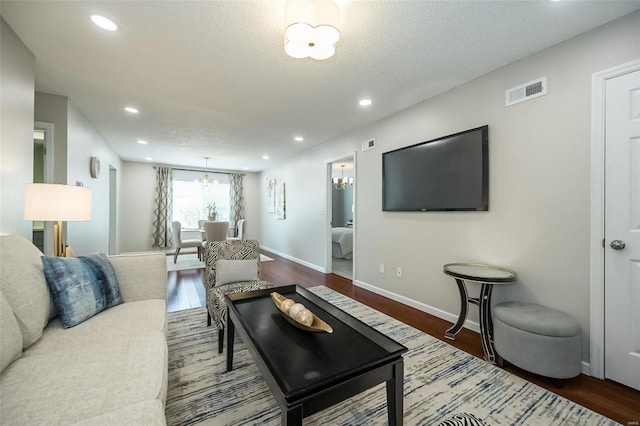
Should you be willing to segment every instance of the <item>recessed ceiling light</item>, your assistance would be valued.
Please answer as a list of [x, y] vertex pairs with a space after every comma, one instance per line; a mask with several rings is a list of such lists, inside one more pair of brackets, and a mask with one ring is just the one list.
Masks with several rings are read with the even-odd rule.
[[262, 159], [267, 160], [270, 158], [268, 155], [264, 155], [263, 154]]
[[294, 139], [299, 142], [304, 141], [304, 138], [301, 136], [296, 136]]
[[138, 109], [133, 107], [128, 106], [124, 108], [125, 111], [134, 114], [138, 114], [139, 112], [139, 110]]
[[362, 106], [370, 106], [372, 104], [372, 100], [370, 99], [362, 99], [359, 101], [359, 105]]
[[148, 161], [152, 161], [152, 158], [150, 157], [145, 157], [145, 160]]
[[91, 18], [94, 24], [105, 30], [110, 31], [116, 31], [118, 30], [118, 26], [111, 20], [103, 16], [97, 15], [92, 15]]
[[137, 143], [143, 145], [149, 144], [148, 143], [148, 142], [144, 140], [138, 140]]

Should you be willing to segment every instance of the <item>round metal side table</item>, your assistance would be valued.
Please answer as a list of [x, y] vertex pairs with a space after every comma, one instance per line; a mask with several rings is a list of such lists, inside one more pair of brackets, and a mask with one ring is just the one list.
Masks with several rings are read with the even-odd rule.
[[[460, 311], [457, 321], [445, 334], [445, 338], [455, 340], [455, 336], [462, 328], [467, 316], [469, 303], [477, 305], [479, 309], [480, 326], [481, 338], [485, 360], [491, 363], [495, 363], [495, 352], [493, 340], [493, 325], [491, 313], [491, 297], [493, 285], [513, 283], [517, 278], [517, 273], [508, 269], [490, 265], [469, 263], [450, 263], [443, 266], [443, 272], [455, 278], [459, 290], [461, 301]], [[465, 281], [473, 282], [481, 284], [481, 289], [479, 298], [469, 297], [466, 286]]]

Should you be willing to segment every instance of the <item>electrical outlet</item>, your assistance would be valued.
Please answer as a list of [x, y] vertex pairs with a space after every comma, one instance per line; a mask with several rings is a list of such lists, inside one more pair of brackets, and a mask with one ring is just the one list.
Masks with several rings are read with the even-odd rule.
[[384, 267], [384, 263], [380, 263], [379, 266], [379, 272], [383, 274], [385, 271]]
[[398, 278], [401, 278], [402, 276], [402, 269], [401, 267], [397, 267], [396, 274]]

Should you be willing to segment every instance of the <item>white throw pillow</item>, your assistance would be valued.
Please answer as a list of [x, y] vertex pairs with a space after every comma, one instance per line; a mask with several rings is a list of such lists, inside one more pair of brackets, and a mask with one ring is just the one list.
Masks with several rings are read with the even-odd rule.
[[235, 282], [252, 281], [258, 280], [258, 259], [246, 260], [221, 260], [216, 260], [216, 285], [222, 285]]

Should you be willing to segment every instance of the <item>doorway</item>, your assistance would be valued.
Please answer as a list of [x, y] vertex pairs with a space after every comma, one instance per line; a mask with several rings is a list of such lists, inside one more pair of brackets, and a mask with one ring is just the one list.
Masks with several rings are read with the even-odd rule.
[[355, 268], [354, 262], [355, 256], [355, 214], [356, 210], [355, 203], [356, 172], [355, 153], [329, 162], [327, 168], [328, 184], [327, 213], [329, 225], [328, 230], [329, 234], [327, 239], [329, 240], [327, 271], [343, 277], [353, 281]]
[[[33, 134], [33, 183], [54, 183], [53, 172], [54, 168], [53, 163], [53, 123], [35, 122]], [[32, 242], [43, 253], [48, 256], [53, 255], [53, 228], [51, 222], [39, 221], [32, 221]]]
[[591, 372], [595, 377], [610, 379], [640, 390], [640, 313], [636, 305], [640, 295], [640, 195], [640, 148], [640, 60], [593, 75], [593, 106], [592, 169], [592, 181], [591, 314]]

